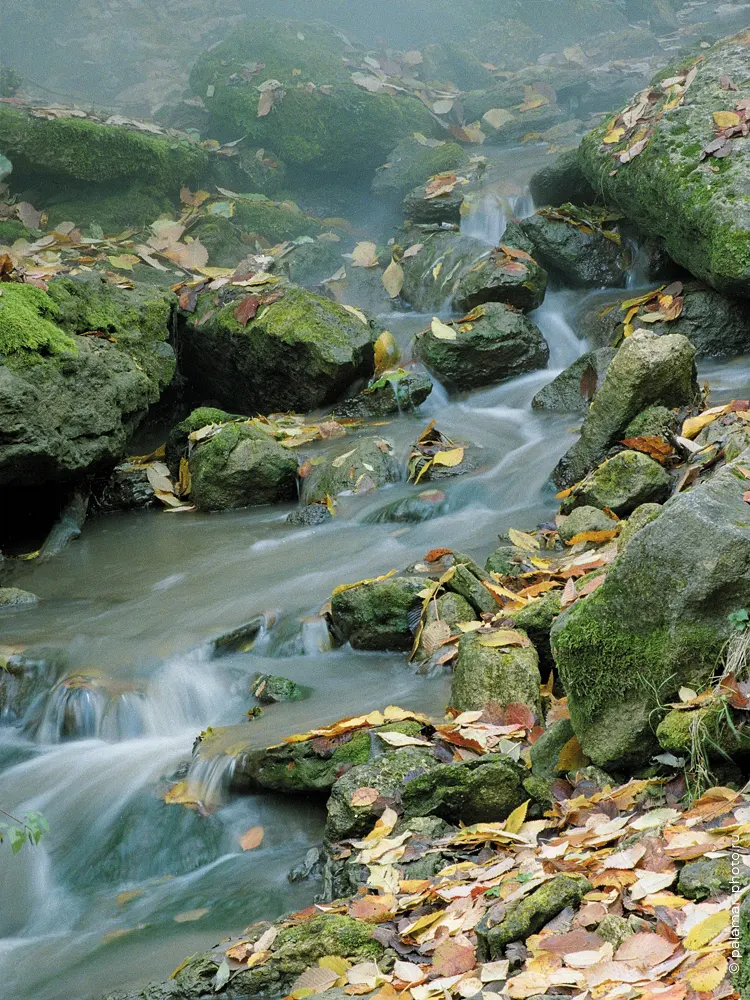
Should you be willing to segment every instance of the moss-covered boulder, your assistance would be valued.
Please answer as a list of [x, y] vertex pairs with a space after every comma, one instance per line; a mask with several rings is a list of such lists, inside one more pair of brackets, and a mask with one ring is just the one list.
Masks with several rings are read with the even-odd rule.
[[429, 195], [429, 184], [420, 183], [407, 193], [403, 201], [403, 216], [412, 223], [423, 225], [440, 225], [445, 222], [456, 226], [460, 225], [462, 207], [466, 194], [471, 189], [460, 180], [452, 190], [436, 197]]
[[389, 154], [385, 163], [377, 169], [371, 188], [372, 194], [384, 199], [399, 200], [419, 184], [423, 184], [431, 177], [439, 173], [457, 170], [468, 163], [468, 154], [461, 146], [454, 142], [432, 140], [422, 137], [422, 142], [411, 134], [397, 144]]
[[[506, 303], [524, 311], [536, 309], [543, 300], [546, 287], [546, 273], [522, 246], [517, 248], [525, 255], [520, 257], [489, 246], [481, 241], [459, 233], [438, 231], [419, 235], [411, 244], [421, 243], [422, 247], [415, 255], [403, 260], [404, 282], [401, 297], [418, 311], [437, 312], [452, 304], [456, 310], [469, 310], [480, 304], [493, 301]], [[513, 243], [509, 236], [506, 246]]]
[[216, 434], [193, 449], [189, 461], [191, 477], [191, 500], [199, 509], [216, 511], [293, 500], [297, 497], [297, 460], [294, 454], [283, 447], [262, 430], [245, 422], [227, 424]]
[[72, 479], [116, 463], [122, 456], [129, 438], [172, 377], [175, 366], [174, 352], [168, 342], [173, 301], [171, 293], [142, 287], [132, 292], [117, 289], [97, 277], [88, 279], [58, 279], [50, 282], [48, 293], [28, 284], [5, 283], [0, 303], [0, 485], [40, 485], [46, 481]]
[[425, 586], [424, 577], [394, 576], [387, 579], [361, 583], [334, 592], [331, 598], [331, 626], [334, 636], [341, 642], [350, 642], [354, 648], [373, 650], [406, 650], [412, 647], [413, 637], [409, 622], [409, 611], [419, 600], [417, 595]]
[[536, 776], [551, 779], [565, 772], [565, 768], [559, 766], [560, 753], [566, 745], [575, 735], [570, 719], [565, 718], [558, 720], [548, 727], [531, 746], [530, 754], [532, 773]]
[[528, 635], [539, 655], [540, 665], [543, 674], [547, 676], [554, 665], [550, 647], [550, 634], [552, 626], [561, 609], [561, 593], [558, 589], [542, 595], [522, 608], [508, 612], [508, 617], [512, 619], [516, 626]]
[[211, 424], [221, 424], [233, 421], [245, 421], [247, 417], [239, 414], [235, 414], [213, 407], [198, 407], [169, 431], [167, 438], [165, 452], [165, 460], [173, 474], [179, 474], [180, 458], [189, 458], [189, 435]]
[[579, 205], [593, 205], [597, 200], [595, 192], [583, 174], [578, 158], [578, 149], [573, 149], [559, 155], [551, 162], [533, 174], [529, 181], [530, 192], [536, 205], [558, 207], [567, 203]]
[[536, 393], [532, 399], [532, 408], [557, 412], [586, 412], [598, 388], [603, 382], [610, 364], [616, 353], [615, 347], [603, 347], [585, 353]]
[[743, 495], [746, 491], [744, 476], [732, 465], [725, 466], [706, 482], [669, 500], [656, 520], [637, 531], [609, 571], [605, 581], [593, 594], [561, 614], [552, 630], [552, 646], [567, 695], [573, 725], [585, 753], [600, 767], [614, 768], [648, 760], [657, 744], [654, 732], [660, 717], [658, 707], [674, 700], [681, 684], [700, 689], [714, 670], [730, 630], [727, 614], [750, 605], [750, 521]]
[[[659, 74], [649, 89], [654, 101], [642, 94], [634, 97], [634, 103], [646, 100], [644, 146], [629, 162], [622, 162], [622, 155], [637, 140], [630, 130], [621, 134], [620, 142], [602, 142], [614, 123], [611, 118], [584, 137], [580, 153], [580, 164], [590, 183], [608, 203], [617, 206], [645, 232], [662, 236], [670, 255], [690, 272], [727, 294], [750, 297], [750, 204], [747, 199], [748, 166], [742, 139], [734, 140], [734, 148], [724, 158], [702, 157], [702, 151], [716, 139], [715, 113], [732, 112], [739, 101], [750, 96], [746, 73], [750, 36], [747, 31], [718, 43], [713, 49], [683, 63], [681, 73], [675, 74], [673, 66]], [[738, 91], [725, 91], [721, 81], [727, 77], [737, 81]], [[681, 75], [682, 84], [662, 84]], [[678, 88], [689, 83], [682, 102]]]
[[334, 497], [343, 493], [366, 494], [378, 487], [396, 482], [403, 478], [403, 471], [390, 442], [378, 437], [365, 437], [355, 441], [345, 440], [323, 454], [316, 455], [303, 469], [304, 474], [301, 487], [301, 500], [305, 503], [322, 502], [327, 496]]
[[735, 891], [750, 884], [750, 866], [743, 864], [743, 856], [729, 856], [698, 860], [686, 864], [680, 871], [677, 887], [678, 892], [690, 899], [697, 901]]
[[451, 690], [451, 705], [461, 711], [480, 709], [490, 703], [527, 705], [537, 716], [541, 718], [539, 659], [533, 645], [497, 647], [482, 645], [483, 636], [473, 633], [468, 633], [459, 640], [459, 653], [456, 661]]
[[661, 747], [668, 752], [689, 760], [698, 746], [706, 758], [716, 760], [727, 759], [740, 752], [750, 750], [750, 731], [742, 722], [736, 723], [727, 712], [721, 699], [694, 710], [673, 709], [666, 714], [656, 729], [656, 736]]
[[[727, 297], [701, 282], [690, 281], [685, 283], [682, 290], [683, 306], [680, 316], [669, 322], [650, 322], [647, 303], [640, 305], [639, 310], [629, 321], [635, 328], [639, 327], [645, 316], [649, 331], [657, 334], [682, 334], [695, 345], [697, 357], [729, 357], [747, 352], [750, 347], [750, 305], [744, 300]], [[626, 317], [631, 314], [627, 303], [632, 300], [632, 293], [619, 296], [603, 306], [599, 305], [585, 312], [580, 318], [580, 332], [595, 343], [605, 345], [616, 343], [621, 339]], [[653, 300], [650, 304], [653, 311]]]
[[617, 540], [618, 551], [622, 551], [636, 533], [661, 515], [664, 506], [657, 503], [643, 503], [636, 508], [622, 525]]
[[449, 390], [466, 390], [496, 383], [523, 373], [545, 367], [549, 357], [549, 348], [541, 332], [531, 320], [517, 310], [498, 302], [488, 302], [481, 306], [463, 322], [450, 324], [456, 338], [450, 339], [444, 328], [433, 326], [417, 336], [414, 345], [414, 353]]
[[568, 543], [577, 535], [586, 532], [610, 531], [616, 527], [616, 523], [597, 506], [579, 505], [569, 515], [559, 518], [557, 525], [559, 534], [562, 541]]
[[355, 396], [338, 403], [334, 409], [334, 415], [347, 418], [360, 419], [371, 419], [401, 412], [408, 412], [416, 409], [427, 399], [433, 388], [432, 380], [426, 372], [400, 369], [396, 371], [387, 372], [373, 379], [369, 385]]
[[[479, 959], [484, 961], [501, 957], [505, 952], [507, 945], [515, 941], [522, 941], [538, 931], [554, 917], [568, 907], [575, 909], [579, 906], [584, 895], [591, 890], [591, 885], [586, 878], [580, 875], [559, 874], [525, 897], [507, 906], [501, 903], [489, 910], [476, 927]], [[497, 916], [492, 912], [499, 909]]]
[[619, 233], [607, 225], [593, 225], [581, 220], [586, 219], [586, 212], [571, 205], [564, 205], [557, 211], [542, 209], [519, 224], [534, 246], [536, 257], [543, 266], [567, 285], [575, 287], [624, 287], [627, 279], [627, 260]]
[[[272, 149], [289, 167], [335, 174], [350, 174], [379, 166], [400, 139], [416, 131], [430, 134], [435, 124], [424, 106], [416, 98], [392, 91], [370, 92], [352, 81], [353, 72], [367, 54], [325, 23], [283, 22], [253, 18], [236, 27], [230, 38], [206, 52], [198, 60], [191, 73], [191, 85], [195, 94], [203, 99], [219, 125], [235, 135], [247, 135], [253, 145]], [[373, 77], [369, 70], [363, 76]]]
[[261, 304], [255, 317], [243, 325], [234, 315], [244, 295], [225, 302], [210, 293], [200, 294], [196, 312], [180, 316], [180, 367], [194, 395], [217, 400], [223, 408], [252, 414], [292, 410], [305, 411], [334, 401], [357, 378], [371, 374], [373, 359], [373, 330], [336, 303], [295, 286], [285, 286], [283, 296], [265, 306]]
[[409, 781], [402, 793], [402, 802], [406, 816], [436, 816], [453, 823], [497, 822], [504, 819], [528, 798], [522, 783], [527, 774], [527, 770], [503, 754], [483, 758], [479, 761], [448, 764], [432, 769], [421, 776]]
[[626, 516], [642, 504], [659, 503], [668, 498], [672, 483], [670, 476], [658, 462], [641, 452], [625, 450], [605, 461], [575, 487], [572, 494], [563, 501], [565, 511], [571, 511], [580, 506], [593, 507], [603, 510], [607, 508], [619, 517]]
[[568, 487], [579, 481], [604, 458], [609, 448], [620, 439], [630, 421], [649, 406], [657, 404], [671, 408], [690, 404], [698, 397], [694, 362], [695, 348], [687, 339], [679, 335], [657, 336], [645, 331], [636, 331], [621, 347], [610, 364], [603, 383], [597, 392], [585, 417], [580, 438], [559, 462], [553, 473], [554, 482], [561, 487]]

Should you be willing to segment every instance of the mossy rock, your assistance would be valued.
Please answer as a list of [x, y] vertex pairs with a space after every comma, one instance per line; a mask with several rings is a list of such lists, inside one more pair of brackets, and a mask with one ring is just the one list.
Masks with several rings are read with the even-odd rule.
[[309, 697], [311, 690], [286, 677], [268, 674], [256, 673], [251, 681], [250, 688], [252, 695], [263, 704], [270, 704], [303, 700]]
[[447, 223], [456, 226], [460, 225], [463, 201], [471, 187], [458, 182], [451, 192], [434, 197], [427, 198], [427, 185], [420, 183], [411, 190], [405, 197], [403, 201], [403, 212], [405, 219], [412, 223], [422, 225], [440, 225]]
[[194, 184], [207, 176], [210, 170], [210, 158], [203, 149], [184, 140], [154, 136], [122, 126], [100, 124], [81, 118], [62, 118], [50, 120], [32, 117], [24, 112], [6, 107], [0, 109], [0, 148], [12, 159], [14, 168], [13, 179], [16, 186], [40, 176], [56, 177], [60, 183], [69, 180], [96, 184], [123, 183], [138, 180], [148, 185], [150, 189], [177, 195], [181, 186]]
[[[566, 220], [547, 218], [543, 210], [520, 222], [521, 228], [534, 245], [536, 257], [547, 271], [556, 275], [567, 285], [575, 287], [624, 287], [627, 279], [627, 260], [620, 240], [607, 237], [604, 232], [587, 226], [587, 230]], [[561, 206], [571, 208], [577, 215], [581, 212], [572, 206]]]
[[677, 887], [677, 891], [691, 900], [699, 901], [735, 891], [750, 884], [750, 867], [744, 864], [741, 857], [729, 855], [725, 857], [698, 860], [686, 864], [680, 871]]
[[598, 506], [577, 506], [569, 515], [558, 520], [558, 532], [563, 542], [570, 542], [576, 535], [586, 532], [596, 532], [613, 530], [617, 523], [610, 518]]
[[18, 240], [23, 239], [33, 242], [34, 238], [34, 234], [19, 220], [15, 219], [2, 219], [0, 222], [0, 246], [9, 247]]
[[536, 393], [532, 399], [532, 408], [536, 410], [545, 410], [555, 412], [587, 412], [592, 398], [603, 382], [610, 364], [616, 353], [615, 348], [603, 347], [585, 353]]
[[743, 1000], [750, 998], [750, 895], [746, 894], [740, 907], [739, 920], [739, 939], [740, 967], [735, 979], [735, 983]]
[[[423, 247], [416, 255], [403, 261], [404, 281], [401, 297], [418, 311], [440, 312], [449, 301], [457, 311], [466, 311], [487, 302], [503, 302], [523, 311], [534, 310], [543, 301], [547, 280], [546, 272], [535, 261], [508, 259], [481, 241], [459, 233], [438, 231], [419, 235], [411, 244], [422, 243]], [[509, 234], [507, 243], [513, 246], [515, 242]]]
[[191, 501], [200, 509], [213, 511], [295, 500], [297, 495], [297, 460], [295, 455], [257, 427], [246, 423], [230, 423], [209, 439], [198, 444], [192, 452], [189, 461], [191, 477]]
[[[726, 158], [700, 160], [701, 150], [715, 137], [713, 113], [732, 109], [738, 101], [749, 96], [746, 71], [750, 35], [746, 30], [683, 64], [684, 70], [698, 69], [684, 103], [664, 113], [664, 107], [672, 94], [663, 91], [655, 106], [649, 140], [642, 152], [622, 167], [614, 157], [625, 150], [628, 140], [607, 146], [602, 144], [610, 119], [588, 134], [581, 145], [580, 164], [589, 181], [608, 203], [617, 206], [644, 231], [662, 236], [670, 255], [690, 272], [726, 294], [750, 298], [750, 204], [747, 200], [748, 166], [744, 152], [737, 148]], [[725, 75], [738, 80], [739, 92], [729, 95], [720, 84]], [[652, 86], [659, 89], [660, 80], [672, 75], [669, 69], [657, 75]]]
[[639, 506], [648, 503], [660, 503], [668, 498], [673, 480], [658, 462], [641, 452], [625, 450], [608, 459], [600, 465], [576, 487], [571, 495], [563, 501], [563, 509], [568, 513], [581, 505], [610, 510], [619, 517], [627, 516]]
[[550, 630], [561, 610], [561, 591], [555, 590], [542, 595], [522, 608], [508, 612], [508, 617], [514, 621], [515, 625], [526, 633], [531, 640], [538, 653], [543, 674], [548, 674], [554, 665], [550, 647]]
[[123, 456], [128, 440], [174, 373], [176, 358], [168, 342], [174, 298], [170, 292], [140, 287], [133, 292], [118, 289], [93, 276], [86, 279], [55, 279], [46, 292], [27, 284], [5, 284], [0, 299], [0, 423], [4, 429], [0, 449], [0, 483], [40, 486], [45, 481], [73, 479], [114, 464]]
[[494, 612], [497, 607], [497, 603], [492, 595], [482, 583], [483, 577], [474, 571], [471, 565], [457, 561], [454, 574], [447, 585], [448, 589], [464, 598], [474, 609], [474, 618], [484, 613]]
[[451, 705], [461, 711], [480, 709], [492, 702], [504, 705], [520, 703], [529, 707], [537, 716], [541, 718], [539, 659], [534, 646], [495, 648], [481, 645], [480, 636], [475, 633], [468, 633], [459, 640], [459, 652], [455, 667], [451, 691]]
[[559, 155], [550, 163], [532, 175], [529, 182], [530, 193], [536, 205], [558, 207], [567, 203], [579, 205], [594, 205], [597, 200], [596, 194], [584, 175], [579, 162], [577, 149], [573, 149]]
[[524, 555], [521, 550], [510, 544], [502, 544], [487, 557], [485, 565], [487, 573], [496, 573], [503, 576], [518, 576], [523, 570], [521, 564]]
[[660, 516], [663, 510], [663, 505], [655, 503], [644, 503], [637, 507], [630, 515], [622, 526], [617, 539], [618, 551], [622, 551], [636, 533]]
[[[177, 191], [166, 194], [144, 182], [94, 184], [85, 182], [70, 182], [61, 187], [56, 180], [50, 180], [23, 191], [20, 195], [35, 204], [43, 205], [48, 214], [47, 232], [63, 222], [71, 221], [85, 234], [94, 234], [98, 227], [105, 234], [120, 234], [127, 230], [144, 228], [162, 215], [174, 216], [177, 203]], [[145, 271], [155, 278], [161, 278], [163, 274], [145, 265]], [[167, 282], [172, 280], [172, 273], [167, 275]]]
[[409, 611], [418, 601], [417, 595], [425, 586], [424, 577], [395, 576], [388, 579], [370, 583], [364, 582], [333, 594], [331, 598], [331, 626], [334, 636], [341, 642], [348, 642], [356, 649], [379, 650], [409, 650], [413, 643], [413, 637], [409, 624]]
[[414, 353], [449, 390], [466, 390], [496, 383], [546, 366], [549, 356], [549, 349], [541, 332], [529, 318], [500, 302], [488, 302], [480, 307], [481, 315], [470, 322], [455, 324], [456, 340], [450, 340], [437, 337], [431, 328], [418, 335], [414, 345]]
[[[683, 288], [683, 309], [678, 319], [667, 322], [648, 322], [649, 331], [656, 334], [681, 334], [694, 344], [697, 357], [732, 357], [750, 350], [750, 306], [746, 301], [723, 295], [702, 282], [685, 281]], [[632, 299], [632, 293], [624, 293], [610, 300], [602, 307], [601, 303], [583, 313], [580, 319], [580, 333], [597, 344], [610, 345], [621, 339], [628, 309], [622, 309], [622, 303]], [[630, 322], [638, 329], [643, 317], [649, 316], [644, 303]]]
[[385, 374], [372, 380], [367, 387], [355, 396], [345, 400], [335, 406], [334, 416], [357, 419], [372, 419], [392, 414], [416, 410], [429, 397], [434, 384], [427, 372], [400, 369]]
[[[360, 787], [375, 788], [380, 794], [380, 798], [399, 803], [410, 784], [424, 774], [442, 767], [428, 749], [416, 746], [406, 747], [395, 752], [376, 737], [372, 737], [374, 742], [383, 747], [386, 752], [378, 752], [369, 763], [354, 767], [337, 780], [332, 789], [327, 804], [326, 836], [333, 842], [354, 836], [360, 836], [372, 829], [376, 816], [383, 811], [383, 802], [353, 807], [351, 800], [354, 792]], [[417, 724], [416, 731], [415, 736], [420, 731]]]
[[610, 364], [603, 383], [596, 393], [584, 421], [580, 438], [559, 462], [553, 473], [554, 482], [562, 488], [574, 485], [604, 459], [610, 447], [620, 440], [630, 421], [650, 406], [657, 405], [672, 408], [691, 404], [698, 397], [695, 367], [695, 348], [687, 339], [676, 333], [660, 337], [645, 331], [636, 331], [619, 349]]
[[214, 407], [198, 407], [170, 430], [167, 439], [165, 453], [165, 461], [174, 475], [179, 473], [180, 458], [188, 458], [189, 435], [194, 432], [211, 424], [221, 424], [233, 421], [243, 421], [248, 418], [242, 415], [229, 413]]
[[572, 723], [584, 751], [597, 766], [610, 770], [647, 762], [658, 746], [654, 733], [660, 717], [659, 707], [674, 700], [682, 684], [700, 690], [714, 671], [730, 631], [727, 614], [750, 605], [750, 520], [742, 497], [745, 491], [743, 475], [729, 464], [700, 486], [669, 499], [658, 518], [635, 533], [595, 592], [560, 615], [552, 629], [552, 648], [568, 698]]
[[365, 437], [355, 441], [345, 440], [326, 453], [313, 456], [312, 466], [302, 480], [301, 489], [301, 499], [304, 504], [323, 501], [327, 496], [334, 497], [343, 493], [366, 494], [378, 487], [397, 482], [403, 478], [403, 470], [390, 442], [374, 437]]
[[502, 821], [528, 798], [522, 783], [527, 774], [525, 769], [504, 755], [491, 755], [479, 761], [445, 764], [409, 781], [404, 788], [401, 797], [406, 817], [437, 816], [451, 823], [461, 822], [466, 824]]
[[[413, 97], [370, 93], [354, 84], [344, 59], [356, 62], [357, 53], [342, 35], [323, 23], [282, 22], [253, 18], [235, 28], [230, 38], [201, 56], [191, 72], [191, 88], [204, 100], [220, 126], [233, 133], [246, 135], [253, 145], [272, 148], [291, 169], [350, 175], [379, 166], [400, 139], [416, 131], [431, 134], [435, 125], [425, 107]], [[267, 115], [258, 117], [260, 94], [257, 88], [266, 80], [276, 80], [286, 92]], [[254, 63], [265, 65], [255, 76], [247, 69]]]
[[574, 736], [573, 726], [569, 718], [558, 720], [548, 727], [532, 745], [530, 752], [531, 766], [534, 776], [552, 779], [565, 772], [565, 768], [560, 768], [558, 764], [560, 753], [564, 747]]
[[657, 727], [656, 735], [661, 747], [668, 752], [690, 758], [694, 747], [698, 746], [707, 757], [716, 760], [729, 758], [739, 752], [750, 750], [750, 731], [743, 725], [738, 725], [729, 717], [722, 701], [690, 711], [673, 710], [667, 713]]
[[522, 899], [504, 908], [502, 917], [497, 922], [493, 921], [493, 907], [489, 910], [477, 926], [478, 954], [480, 961], [499, 958], [503, 955], [508, 944], [526, 939], [537, 932], [554, 917], [568, 907], [577, 908], [585, 894], [591, 890], [591, 885], [584, 876], [561, 874], [544, 884]]
[[372, 194], [381, 198], [400, 199], [418, 185], [426, 183], [428, 179], [436, 174], [460, 169], [469, 162], [467, 153], [458, 143], [435, 140], [438, 144], [434, 146], [424, 145], [412, 136], [406, 136], [388, 155], [386, 163], [377, 169], [371, 188]]
[[677, 432], [679, 422], [678, 413], [663, 406], [649, 406], [634, 418], [627, 426], [623, 434], [624, 439], [647, 436], [660, 437], [667, 440], [669, 436]]
[[286, 286], [283, 298], [259, 310], [256, 317], [243, 326], [235, 319], [236, 299], [224, 305], [216, 303], [212, 293], [201, 293], [195, 313], [180, 316], [180, 366], [191, 391], [199, 397], [216, 399], [224, 408], [251, 414], [293, 410], [304, 412], [333, 401], [358, 377], [368, 376], [372, 372], [374, 331], [336, 303], [298, 287]]

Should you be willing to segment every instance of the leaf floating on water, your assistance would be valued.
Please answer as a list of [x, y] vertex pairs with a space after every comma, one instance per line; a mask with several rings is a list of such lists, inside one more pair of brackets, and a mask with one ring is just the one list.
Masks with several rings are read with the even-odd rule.
[[264, 828], [260, 826], [256, 826], [247, 830], [240, 839], [239, 843], [243, 851], [247, 851], [255, 849], [260, 846], [264, 838]]
[[444, 323], [436, 317], [434, 317], [431, 324], [431, 332], [434, 337], [441, 340], [453, 341], [457, 340], [458, 335], [456, 330]]
[[400, 293], [403, 287], [404, 281], [404, 272], [402, 267], [393, 259], [382, 276], [382, 283], [389, 296], [393, 298], [397, 297]]
[[199, 908], [178, 913], [173, 917], [174, 921], [179, 923], [192, 922], [199, 920], [209, 912], [209, 908]]

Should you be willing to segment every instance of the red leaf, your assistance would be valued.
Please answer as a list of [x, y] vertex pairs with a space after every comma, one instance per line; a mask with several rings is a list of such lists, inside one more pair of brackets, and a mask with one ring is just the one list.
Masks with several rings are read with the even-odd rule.
[[249, 320], [253, 319], [257, 313], [260, 303], [260, 299], [256, 296], [250, 295], [243, 298], [234, 311], [234, 317], [242, 326], [246, 326]]
[[520, 703], [509, 703], [506, 708], [503, 716], [505, 725], [518, 725], [530, 730], [535, 726], [536, 721], [534, 715], [527, 705]]

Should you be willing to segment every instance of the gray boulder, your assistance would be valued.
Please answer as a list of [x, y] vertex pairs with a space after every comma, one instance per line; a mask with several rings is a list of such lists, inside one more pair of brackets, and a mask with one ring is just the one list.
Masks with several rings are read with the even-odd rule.
[[478, 761], [448, 764], [432, 769], [408, 782], [401, 795], [405, 813], [408, 817], [437, 816], [449, 822], [469, 824], [484, 822], [496, 822], [504, 819], [528, 798], [523, 786], [528, 771], [505, 755], [493, 754]]
[[490, 647], [481, 645], [481, 637], [476, 633], [468, 633], [459, 640], [459, 652], [455, 667], [451, 691], [451, 705], [461, 711], [479, 709], [492, 702], [504, 705], [520, 703], [528, 706], [537, 716], [541, 718], [539, 659], [536, 651], [530, 642], [527, 646]]
[[731, 628], [727, 614], [750, 605], [750, 524], [744, 499], [746, 479], [730, 464], [702, 484], [667, 501], [659, 517], [634, 534], [608, 573], [605, 582], [592, 594], [561, 614], [552, 629], [552, 647], [568, 697], [572, 723], [585, 753], [601, 768], [619, 768], [647, 761], [657, 745], [654, 732], [660, 717], [659, 706], [675, 700], [678, 687], [685, 685], [700, 690], [714, 670]]
[[[618, 233], [614, 230], [579, 225], [573, 220], [586, 215], [572, 206], [561, 206], [561, 214], [544, 209], [520, 223], [521, 227], [534, 246], [536, 257], [547, 271], [554, 274], [568, 285], [575, 287], [624, 287], [627, 279], [627, 259]], [[563, 217], [562, 213], [566, 208], [570, 208], [571, 218]]]
[[657, 404], [671, 408], [690, 404], [698, 397], [694, 358], [696, 350], [687, 339], [679, 335], [658, 336], [644, 331], [636, 331], [620, 348], [609, 366], [606, 376], [585, 417], [580, 438], [559, 462], [553, 473], [553, 479], [559, 487], [569, 487], [580, 480], [605, 457], [609, 448], [619, 440], [631, 420], [649, 406]]
[[603, 347], [596, 350], [584, 353], [571, 365], [535, 394], [532, 400], [532, 409], [556, 412], [586, 412], [596, 392], [603, 382], [610, 364], [616, 353], [615, 347]]
[[597, 199], [594, 191], [582, 171], [578, 159], [578, 149], [573, 149], [560, 154], [555, 160], [532, 175], [529, 182], [530, 193], [536, 205], [557, 207], [567, 203], [579, 205], [593, 205]]
[[[574, 492], [564, 500], [561, 509], [575, 512], [575, 507], [609, 509], [618, 516], [626, 516], [643, 504], [659, 503], [669, 496], [672, 482], [670, 477], [661, 465], [642, 452], [624, 450], [604, 462], [574, 488]], [[610, 521], [609, 526], [614, 528], [614, 522]]]
[[30, 592], [14, 587], [0, 587], [0, 610], [15, 609], [35, 606], [39, 601], [38, 596]]
[[334, 497], [345, 492], [351, 492], [358, 495], [370, 492], [377, 487], [400, 481], [403, 477], [403, 471], [390, 442], [377, 437], [365, 437], [357, 440], [345, 439], [324, 453], [315, 455], [302, 480], [301, 499], [304, 504], [322, 500], [327, 496]]
[[449, 390], [465, 390], [496, 383], [523, 373], [545, 367], [549, 357], [549, 349], [539, 329], [526, 316], [501, 303], [487, 302], [476, 310], [476, 318], [451, 324], [456, 336], [455, 340], [446, 339], [429, 329], [418, 335], [414, 347], [415, 354]]
[[558, 520], [558, 532], [563, 542], [569, 542], [577, 535], [584, 532], [594, 532], [611, 530], [615, 528], [617, 523], [609, 517], [597, 506], [579, 505], [568, 515]]

